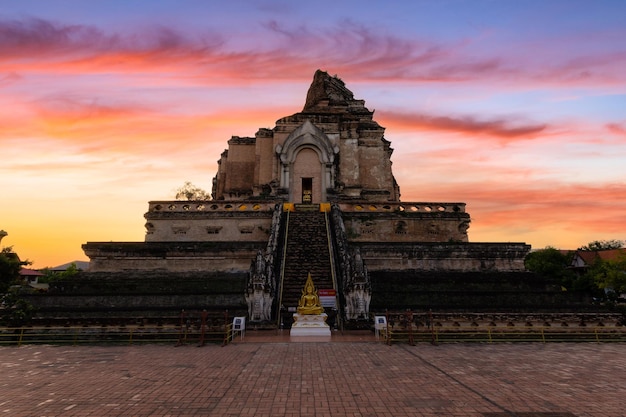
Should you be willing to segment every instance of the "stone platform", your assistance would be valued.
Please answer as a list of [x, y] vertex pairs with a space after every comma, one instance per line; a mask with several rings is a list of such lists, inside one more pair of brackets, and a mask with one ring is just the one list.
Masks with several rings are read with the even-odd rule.
[[326, 337], [330, 338], [331, 334], [329, 325], [326, 322], [328, 315], [324, 313], [317, 315], [311, 315], [293, 314], [294, 321], [290, 331], [290, 336], [295, 337]]

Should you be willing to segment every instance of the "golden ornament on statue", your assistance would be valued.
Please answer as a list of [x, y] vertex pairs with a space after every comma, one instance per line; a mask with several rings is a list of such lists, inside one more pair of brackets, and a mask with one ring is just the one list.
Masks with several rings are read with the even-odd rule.
[[310, 273], [309, 273], [299, 302], [297, 310], [298, 314], [305, 315], [315, 315], [324, 313], [324, 308], [321, 306], [319, 298], [311, 277]]

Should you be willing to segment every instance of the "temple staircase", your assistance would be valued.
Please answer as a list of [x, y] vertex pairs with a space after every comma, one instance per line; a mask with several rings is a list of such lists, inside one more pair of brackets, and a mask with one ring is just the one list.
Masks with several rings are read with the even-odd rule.
[[295, 211], [289, 213], [287, 228], [283, 273], [281, 302], [287, 312], [298, 306], [298, 302], [302, 294], [302, 290], [309, 274], [310, 273], [316, 289], [334, 289], [333, 281], [332, 266], [325, 212], [320, 212], [319, 205], [295, 205]]

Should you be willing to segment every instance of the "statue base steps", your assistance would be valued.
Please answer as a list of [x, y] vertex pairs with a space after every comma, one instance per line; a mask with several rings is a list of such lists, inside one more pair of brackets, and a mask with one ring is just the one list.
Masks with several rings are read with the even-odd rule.
[[305, 336], [306, 337], [314, 336], [318, 337], [323, 336], [330, 338], [331, 334], [329, 325], [326, 322], [327, 314], [323, 313], [318, 315], [309, 315], [293, 314], [294, 322], [290, 331], [290, 336], [297, 337]]

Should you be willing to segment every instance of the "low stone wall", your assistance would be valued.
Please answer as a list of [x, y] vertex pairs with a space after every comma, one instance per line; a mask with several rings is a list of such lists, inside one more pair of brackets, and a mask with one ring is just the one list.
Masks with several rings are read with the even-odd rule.
[[192, 311], [199, 311], [204, 310], [217, 311], [230, 310], [230, 312], [247, 310], [243, 294], [200, 294], [196, 295], [188, 294], [155, 295], [33, 295], [26, 298], [35, 307], [37, 316], [89, 317], [128, 316], [176, 316], [181, 310]]
[[363, 258], [369, 271], [386, 270], [404, 270], [482, 272], [496, 271], [503, 272], [525, 272], [524, 259], [531, 246], [523, 243], [400, 243], [392, 242], [378, 243], [358, 242], [353, 245], [359, 247]]
[[403, 213], [408, 216], [413, 215], [418, 215], [421, 213], [465, 213], [466, 204], [459, 202], [385, 202], [381, 203], [369, 202], [338, 202], [337, 204], [343, 213], [370, 212], [370, 213], [377, 212], [375, 213], [390, 212]]
[[248, 312], [244, 297], [247, 273], [221, 273], [191, 272], [182, 273], [146, 271], [129, 271], [113, 273], [81, 273], [71, 278], [52, 282], [48, 293], [25, 295], [26, 299], [36, 308], [36, 315], [42, 317], [110, 317], [175, 316], [182, 310], [200, 310], [219, 311], [228, 310], [239, 314]]
[[268, 200], [228, 202], [212, 201], [150, 201], [148, 212], [143, 215], [146, 219], [146, 242], [158, 242], [175, 241], [179, 242], [202, 241], [218, 242], [223, 241], [267, 241], [271, 225], [272, 216], [276, 203]]
[[81, 246], [90, 260], [89, 272], [154, 271], [186, 272], [191, 271], [232, 272], [249, 271], [250, 262], [255, 259], [258, 250], [266, 247], [267, 241], [261, 242], [89, 242]]
[[371, 271], [372, 296], [370, 306], [370, 311], [401, 310], [409, 309], [416, 310], [451, 311], [480, 311], [484, 312], [497, 311], [520, 312], [587, 311], [598, 308], [591, 304], [590, 294], [582, 292], [562, 291], [559, 286], [549, 282], [534, 274], [526, 272], [452, 272], [411, 270], [399, 271], [388, 270], [384, 271]]
[[465, 211], [465, 203], [389, 203], [377, 204], [369, 203], [339, 203], [349, 242], [400, 242], [405, 243], [418, 241], [423, 242], [468, 242], [468, 230], [470, 223], [470, 216]]

